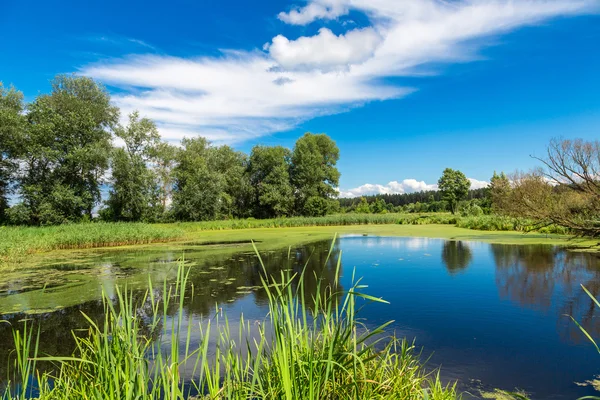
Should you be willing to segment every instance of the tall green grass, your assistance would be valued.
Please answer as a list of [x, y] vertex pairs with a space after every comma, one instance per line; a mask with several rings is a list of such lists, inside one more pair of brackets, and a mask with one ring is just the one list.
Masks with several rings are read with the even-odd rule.
[[45, 227], [0, 227], [0, 261], [15, 261], [24, 256], [31, 253], [62, 249], [90, 248], [140, 244], [169, 241], [182, 237], [184, 233], [180, 228], [138, 223], [86, 223], [82, 224], [73, 224]]
[[528, 219], [496, 215], [483, 215], [481, 216], [466, 216], [457, 218], [456, 226], [462, 228], [486, 231], [501, 231], [536, 232], [552, 234], [569, 234], [569, 229], [555, 225], [545, 226], [541, 227], [533, 221]]
[[356, 225], [372, 225], [395, 224], [415, 225], [428, 224], [455, 224], [457, 220], [455, 216], [445, 213], [415, 214], [400, 214], [396, 213], [380, 214], [360, 214], [350, 213], [348, 214], [337, 214], [320, 217], [301, 217], [266, 219], [261, 220], [251, 219], [212, 221], [180, 223], [175, 224], [189, 231], [219, 230], [236, 229], [269, 228], [299, 227], [310, 226], [333, 226]]
[[[151, 286], [139, 304], [128, 289], [116, 290], [116, 305], [105, 295], [104, 300], [106, 315], [102, 325], [90, 319], [87, 335], [75, 335], [76, 349], [70, 357], [43, 357], [35, 345], [35, 330], [15, 334], [14, 378], [4, 392], [3, 400], [28, 400], [36, 392], [41, 399], [166, 399], [181, 400], [194, 398], [217, 399], [457, 399], [455, 385], [442, 385], [438, 374], [425, 372], [413, 345], [386, 333], [387, 323], [372, 330], [360, 323], [357, 316], [357, 301], [381, 301], [362, 292], [364, 286], [358, 281], [344, 293], [335, 284], [326, 288], [318, 287], [305, 298], [303, 283], [304, 273], [296, 276], [284, 271], [277, 277], [263, 277], [263, 289], [267, 292], [269, 313], [258, 326], [242, 319], [237, 330], [232, 329], [226, 316], [212, 318], [194, 326], [184, 313], [184, 303], [194, 297], [194, 291], [187, 281], [189, 272], [180, 267], [177, 281], [171, 285], [164, 284], [162, 297]], [[142, 329], [142, 315], [136, 311], [141, 304], [150, 309], [149, 329]], [[54, 362], [55, 372], [36, 372], [36, 362]], [[200, 340], [193, 345], [192, 336], [200, 331]]]

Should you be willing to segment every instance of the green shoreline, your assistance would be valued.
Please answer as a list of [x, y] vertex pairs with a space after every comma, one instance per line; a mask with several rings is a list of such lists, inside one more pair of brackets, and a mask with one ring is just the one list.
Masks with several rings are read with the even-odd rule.
[[[24, 269], [33, 269], [52, 260], [67, 262], [71, 259], [78, 260], [113, 251], [156, 249], [164, 248], [173, 251], [183, 251], [191, 246], [206, 246], [207, 253], [215, 253], [252, 250], [251, 242], [255, 242], [261, 250], [272, 250], [315, 241], [331, 239], [336, 235], [359, 235], [413, 237], [519, 245], [543, 244], [559, 246], [578, 251], [600, 251], [598, 240], [555, 234], [529, 233], [510, 231], [482, 231], [463, 228], [445, 224], [406, 225], [392, 224], [284, 227], [213, 230], [196, 230], [193, 224], [186, 224], [183, 235], [175, 240], [138, 244], [89, 248], [42, 251], [27, 255], [26, 259], [15, 263], [6, 263], [3, 271], [12, 271]], [[173, 228], [179, 230], [183, 227], [179, 224], [172, 224]]]
[[[0, 298], [0, 314], [25, 310], [36, 313], [65, 307], [98, 297], [101, 288], [97, 282], [106, 280], [109, 286], [113, 280], [109, 277], [103, 278], [98, 261], [105, 257], [120, 257], [129, 252], [135, 253], [137, 257], [147, 257], [150, 261], [153, 253], [167, 251], [185, 256], [186, 251], [192, 251], [203, 258], [225, 258], [235, 253], [252, 252], [254, 242], [260, 252], [277, 250], [318, 241], [331, 239], [336, 235], [362, 235], [388, 237], [412, 237], [446, 239], [504, 244], [527, 245], [535, 244], [556, 245], [578, 250], [598, 250], [597, 244], [594, 240], [572, 238], [568, 236], [499, 231], [478, 231], [447, 225], [373, 225], [267, 228], [224, 230], [194, 230], [194, 224], [189, 224], [181, 240], [172, 242], [72, 250], [56, 250], [28, 255], [26, 260], [18, 264], [1, 269], [6, 282], [24, 282], [32, 290], [19, 296], [5, 296]], [[138, 273], [124, 279], [123, 283], [139, 286], [146, 285], [149, 277], [142, 268]], [[34, 300], [40, 295], [45, 299], [42, 303]], [[44, 304], [44, 308], [32, 307], [33, 304]], [[46, 285], [52, 290], [40, 289]]]

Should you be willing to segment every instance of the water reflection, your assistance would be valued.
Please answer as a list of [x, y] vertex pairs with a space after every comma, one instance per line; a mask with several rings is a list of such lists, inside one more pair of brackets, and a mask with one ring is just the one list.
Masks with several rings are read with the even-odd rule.
[[598, 255], [593, 253], [568, 251], [549, 246], [509, 246], [491, 244], [491, 248], [496, 264], [496, 280], [500, 295], [525, 307], [547, 311], [554, 309], [557, 314], [557, 329], [564, 340], [579, 342], [585, 339], [575, 324], [571, 324], [567, 316], [573, 316], [593, 337], [600, 336], [600, 310], [580, 286], [584, 285], [597, 299], [600, 295], [600, 265]]
[[468, 267], [472, 260], [472, 252], [468, 244], [464, 243], [466, 242], [450, 240], [443, 244], [441, 257], [444, 264], [450, 274], [457, 274]]

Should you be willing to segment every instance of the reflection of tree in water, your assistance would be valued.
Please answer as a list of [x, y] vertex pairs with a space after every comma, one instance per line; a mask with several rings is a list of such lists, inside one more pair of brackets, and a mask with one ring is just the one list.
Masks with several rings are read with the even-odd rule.
[[600, 336], [600, 311], [580, 287], [582, 283], [596, 297], [600, 296], [600, 265], [598, 256], [592, 253], [566, 251], [555, 247], [542, 245], [518, 246], [491, 244], [491, 248], [496, 264], [496, 281], [500, 295], [523, 306], [544, 310], [557, 309], [557, 325], [560, 335], [566, 340], [578, 341], [584, 338], [578, 328], [564, 315], [571, 315], [581, 323], [593, 335]]
[[450, 274], [455, 274], [467, 268], [472, 259], [472, 254], [471, 250], [467, 244], [461, 241], [456, 241], [453, 240], [444, 242], [442, 250], [442, 260]]
[[524, 306], [535, 306], [545, 310], [551, 303], [551, 295], [554, 289], [555, 281], [555, 273], [554, 268], [557, 251], [553, 246], [539, 245], [515, 246], [507, 245], [491, 244], [491, 248], [496, 264], [496, 281], [501, 297], [510, 299]]
[[[193, 259], [188, 253], [186, 262], [192, 263], [188, 282], [193, 288], [194, 296], [185, 300], [184, 307], [187, 315], [202, 316], [212, 316], [215, 311], [215, 305], [223, 305], [249, 295], [248, 287], [262, 286], [261, 279], [265, 275], [256, 253], [250, 252], [217, 257]], [[73, 330], [86, 335], [89, 325], [82, 313], [101, 324], [104, 319], [104, 308], [102, 300], [85, 303], [54, 312], [28, 316], [24, 314], [3, 315], [0, 319], [9, 321], [11, 325], [4, 323], [0, 324], [0, 360], [8, 360], [13, 347], [12, 328], [22, 329], [23, 323], [18, 321], [27, 318], [36, 327], [41, 326], [40, 343], [40, 351], [44, 354], [59, 356], [70, 355], [74, 349]], [[299, 274], [306, 268], [304, 278], [305, 300], [310, 302], [316, 290], [318, 281], [321, 281], [321, 291], [334, 284], [336, 268], [339, 254], [339, 242], [335, 244], [331, 257], [327, 260], [331, 241], [322, 241], [289, 250], [288, 258], [288, 249], [261, 253], [261, 258], [268, 275], [279, 278], [281, 270], [290, 269], [290, 275]], [[148, 299], [144, 304], [143, 297], [147, 290], [135, 290], [134, 295], [134, 304], [140, 304], [137, 312], [143, 324], [142, 332], [155, 338], [156, 332], [151, 332], [149, 325], [152, 319]], [[153, 289], [155, 298], [160, 302], [169, 294], [169, 283], [165, 294], [163, 284], [157, 282]], [[263, 289], [258, 289], [251, 292], [257, 305], [266, 304], [267, 295]], [[168, 315], [174, 315], [177, 311], [177, 299], [171, 298]], [[0, 385], [6, 375], [7, 362], [0, 362]], [[42, 370], [51, 367], [48, 365], [39, 365]], [[169, 263], [174, 258], [168, 255]], [[164, 274], [171, 278], [173, 274]], [[293, 286], [297, 287], [297, 280]]]

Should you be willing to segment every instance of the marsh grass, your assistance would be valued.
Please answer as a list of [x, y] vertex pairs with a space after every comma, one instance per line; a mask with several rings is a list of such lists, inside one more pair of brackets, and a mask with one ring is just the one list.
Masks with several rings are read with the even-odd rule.
[[175, 224], [188, 231], [202, 231], [240, 229], [273, 228], [320, 226], [370, 225], [399, 224], [422, 224], [445, 223], [455, 223], [456, 219], [449, 214], [440, 213], [438, 214], [401, 214], [397, 213], [379, 214], [361, 214], [349, 213], [347, 214], [335, 214], [322, 217], [299, 217], [264, 219], [244, 219], [212, 221], [177, 223]]
[[[188, 282], [189, 271], [181, 264], [178, 270], [177, 280], [172, 284], [163, 283], [162, 294], [151, 286], [139, 302], [128, 289], [117, 289], [115, 303], [104, 294], [105, 317], [101, 324], [88, 318], [89, 328], [85, 335], [74, 335], [76, 348], [71, 357], [41, 356], [36, 344], [39, 332], [31, 327], [21, 333], [15, 330], [14, 377], [4, 391], [3, 400], [24, 400], [36, 396], [42, 399], [189, 399], [194, 398], [225, 399], [453, 399], [457, 397], [455, 385], [442, 385], [438, 374], [425, 372], [414, 345], [387, 333], [388, 323], [369, 330], [356, 316], [362, 302], [384, 301], [363, 293], [365, 286], [358, 280], [345, 292], [336, 284], [304, 294], [304, 273], [292, 275], [285, 271], [276, 276], [267, 276], [264, 268], [262, 283], [268, 299], [269, 313], [259, 325], [251, 324], [242, 317], [236, 332], [226, 316], [216, 316], [195, 325], [184, 312], [184, 303], [194, 297], [194, 288]], [[36, 362], [52, 362], [55, 370], [47, 372], [36, 371]], [[340, 263], [338, 259], [336, 278], [340, 276]], [[200, 341], [191, 340], [199, 331]]]
[[8, 262], [15, 261], [29, 254], [46, 251], [64, 249], [74, 249], [117, 246], [171, 241], [182, 237], [184, 232], [176, 227], [171, 227], [139, 223], [83, 223], [44, 227], [0, 227], [0, 261]]

